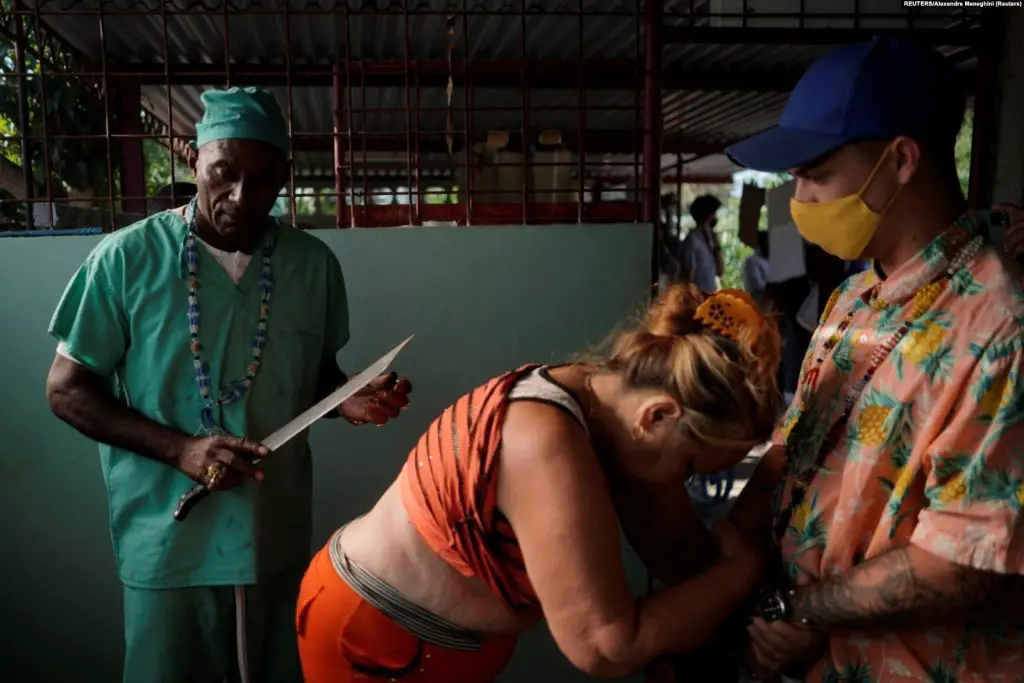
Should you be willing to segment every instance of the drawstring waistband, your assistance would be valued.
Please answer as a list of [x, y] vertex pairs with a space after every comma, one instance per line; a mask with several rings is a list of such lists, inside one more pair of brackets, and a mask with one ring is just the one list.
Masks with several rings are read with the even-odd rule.
[[465, 629], [442, 618], [415, 604], [396, 589], [348, 558], [342, 549], [341, 540], [344, 526], [332, 536], [328, 545], [331, 561], [339, 576], [364, 600], [400, 626], [427, 643], [458, 651], [472, 652], [480, 650], [485, 642], [481, 634]]

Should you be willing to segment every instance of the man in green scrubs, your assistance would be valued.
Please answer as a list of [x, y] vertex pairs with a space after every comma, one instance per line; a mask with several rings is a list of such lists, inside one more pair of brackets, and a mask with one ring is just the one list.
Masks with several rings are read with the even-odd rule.
[[[119, 575], [124, 587], [125, 683], [220, 683], [226, 679], [267, 683], [301, 682], [293, 615], [299, 582], [309, 559], [311, 538], [311, 457], [305, 436], [295, 438], [257, 466], [250, 459], [267, 454], [259, 442], [345, 380], [334, 358], [350, 337], [345, 285], [338, 260], [323, 242], [268, 217], [287, 176], [288, 139], [284, 120], [273, 96], [259, 89], [205, 91], [193, 165], [199, 194], [186, 208], [162, 212], [104, 238], [73, 277], [51, 321], [50, 331], [60, 343], [46, 386], [52, 412], [98, 444], [109, 499], [111, 532]], [[384, 423], [408, 404], [409, 383], [388, 374], [338, 409], [353, 424]], [[171, 517], [177, 500], [198, 481], [215, 492], [182, 523]]]

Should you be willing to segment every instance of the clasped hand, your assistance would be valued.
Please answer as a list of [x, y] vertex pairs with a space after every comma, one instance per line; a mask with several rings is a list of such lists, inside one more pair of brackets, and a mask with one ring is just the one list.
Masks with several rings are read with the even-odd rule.
[[342, 403], [337, 412], [352, 424], [359, 425], [370, 423], [378, 426], [382, 426], [399, 415], [409, 404], [409, 395], [412, 390], [411, 382], [406, 378], [400, 377], [395, 373], [385, 373], [376, 378], [357, 393]]
[[761, 680], [772, 680], [791, 667], [809, 662], [819, 656], [827, 641], [827, 636], [803, 626], [782, 621], [768, 622], [756, 616], [747, 628], [751, 642], [745, 657], [748, 668]]
[[[780, 621], [770, 623], [756, 616], [747, 628], [751, 641], [745, 656], [746, 665], [760, 680], [776, 680], [781, 673], [794, 666], [812, 661], [819, 656], [828, 641], [825, 635], [797, 624]], [[761, 580], [764, 559], [760, 548], [752, 543], [731, 524], [720, 519], [712, 528], [718, 541], [722, 560], [744, 569], [750, 583]]]

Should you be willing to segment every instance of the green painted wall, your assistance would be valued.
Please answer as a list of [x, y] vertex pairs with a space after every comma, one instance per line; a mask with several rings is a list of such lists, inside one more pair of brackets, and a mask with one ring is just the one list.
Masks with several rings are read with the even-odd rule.
[[[458, 395], [499, 372], [527, 361], [556, 362], [599, 343], [618, 323], [639, 311], [649, 284], [650, 230], [638, 225], [479, 228], [431, 228], [316, 232], [338, 254], [346, 274], [352, 317], [353, 342], [342, 352], [342, 367], [358, 371], [407, 335], [417, 334], [396, 365], [415, 382], [414, 406], [387, 429], [354, 428], [338, 423], [320, 423], [313, 428], [312, 441], [316, 462], [315, 540], [320, 545], [335, 527], [365, 511], [395, 477], [405, 456], [429, 421]], [[43, 384], [56, 344], [45, 334], [49, 318], [68, 279], [98, 238], [0, 238], [0, 517], [3, 527], [0, 560], [0, 680], [12, 683], [117, 683], [122, 653], [120, 588], [115, 573], [107, 527], [107, 508], [95, 446], [49, 414]], [[526, 637], [503, 681], [587, 681], [561, 657], [543, 627]], [[636, 590], [643, 590], [644, 573], [627, 551], [627, 561]]]

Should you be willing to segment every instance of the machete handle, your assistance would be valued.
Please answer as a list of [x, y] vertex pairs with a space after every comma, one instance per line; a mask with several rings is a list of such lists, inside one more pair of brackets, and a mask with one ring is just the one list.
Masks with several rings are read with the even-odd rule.
[[195, 505], [208, 496], [211, 492], [204, 484], [197, 484], [181, 496], [175, 509], [173, 515], [175, 520], [180, 522], [185, 520]]

